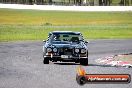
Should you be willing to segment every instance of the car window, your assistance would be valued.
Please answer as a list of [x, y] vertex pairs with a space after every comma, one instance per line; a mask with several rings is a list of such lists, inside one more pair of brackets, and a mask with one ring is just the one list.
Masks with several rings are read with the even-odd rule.
[[74, 42], [78, 42], [83, 39], [81, 35], [79, 34], [67, 34], [69, 33], [65, 34], [67, 33], [63, 34], [58, 34], [60, 33], [56, 34], [53, 34], [52, 39], [52, 41], [61, 41]]

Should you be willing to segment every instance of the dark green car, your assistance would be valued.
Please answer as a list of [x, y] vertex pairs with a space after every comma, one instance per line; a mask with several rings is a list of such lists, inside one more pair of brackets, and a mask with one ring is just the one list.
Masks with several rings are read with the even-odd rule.
[[43, 45], [43, 59], [44, 57], [43, 63], [45, 64], [49, 64], [49, 60], [50, 61], [54, 62], [61, 61], [80, 63], [82, 65], [87, 65], [88, 63], [88, 42], [86, 41], [84, 41], [82, 34], [80, 32], [64, 31], [52, 31], [54, 32], [50, 32], [47, 40], [46, 41], [42, 41], [44, 42]]

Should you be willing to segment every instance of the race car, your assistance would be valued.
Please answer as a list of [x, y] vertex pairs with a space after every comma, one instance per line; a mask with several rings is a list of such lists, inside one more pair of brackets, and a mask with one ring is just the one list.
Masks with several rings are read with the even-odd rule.
[[82, 34], [80, 32], [64, 31], [54, 31], [49, 33], [48, 38], [47, 40], [43, 40], [43, 59], [44, 57], [43, 63], [45, 64], [49, 64], [49, 61], [55, 62], [59, 61], [66, 62], [71, 62], [80, 63], [82, 65], [88, 65], [88, 41], [85, 41], [83, 38]]

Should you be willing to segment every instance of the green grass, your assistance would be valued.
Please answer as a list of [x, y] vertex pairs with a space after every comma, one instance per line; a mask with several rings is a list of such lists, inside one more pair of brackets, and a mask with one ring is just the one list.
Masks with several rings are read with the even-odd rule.
[[128, 39], [132, 38], [132, 12], [78, 12], [58, 11], [46, 11], [26, 10], [16, 10], [4, 9], [0, 9], [0, 41], [28, 40], [41, 40], [46, 39], [49, 32], [52, 31], [58, 30], [73, 31], [78, 31], [82, 33], [85, 39]]

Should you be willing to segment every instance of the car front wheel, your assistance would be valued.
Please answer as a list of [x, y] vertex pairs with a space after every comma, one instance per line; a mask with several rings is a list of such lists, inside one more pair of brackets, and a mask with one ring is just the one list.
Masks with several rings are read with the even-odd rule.
[[44, 58], [43, 63], [45, 64], [49, 64], [49, 58]]
[[88, 65], [88, 58], [84, 58], [86, 59], [83, 58], [81, 59], [80, 60], [80, 64], [83, 65]]

